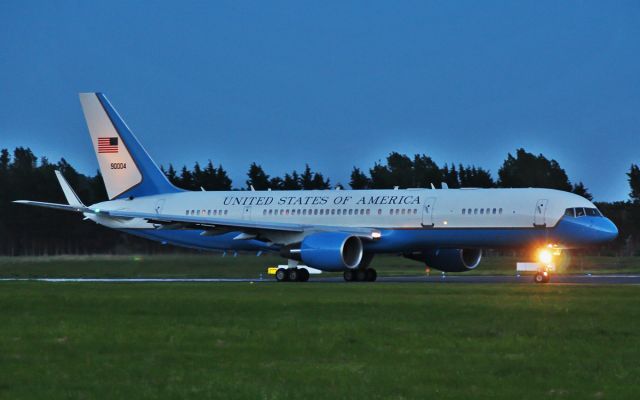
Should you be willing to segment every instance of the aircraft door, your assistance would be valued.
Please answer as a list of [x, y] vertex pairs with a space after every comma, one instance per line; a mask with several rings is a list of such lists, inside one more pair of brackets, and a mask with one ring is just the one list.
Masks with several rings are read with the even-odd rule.
[[546, 227], [546, 212], [548, 203], [548, 199], [541, 199], [537, 201], [536, 206], [534, 212], [534, 226], [541, 227]]
[[433, 210], [436, 199], [435, 197], [429, 197], [424, 200], [422, 215], [422, 227], [434, 227], [433, 216]]
[[251, 220], [251, 206], [244, 206], [243, 208], [242, 219], [245, 220]]
[[156, 213], [156, 214], [160, 214], [161, 213], [164, 206], [165, 200], [166, 199], [160, 199], [158, 200], [157, 200], [155, 205], [154, 210]]

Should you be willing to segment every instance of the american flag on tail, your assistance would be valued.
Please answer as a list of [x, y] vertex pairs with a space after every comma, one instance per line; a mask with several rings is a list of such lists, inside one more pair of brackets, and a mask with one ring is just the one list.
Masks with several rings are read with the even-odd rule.
[[118, 137], [98, 137], [98, 153], [118, 153]]

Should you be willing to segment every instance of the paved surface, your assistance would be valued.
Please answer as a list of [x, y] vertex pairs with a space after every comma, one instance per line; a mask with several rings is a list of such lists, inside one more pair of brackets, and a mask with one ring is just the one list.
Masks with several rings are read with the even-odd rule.
[[[276, 283], [272, 279], [214, 278], [0, 278], [0, 282], [5, 281], [33, 281], [59, 283], [71, 282], [80, 283], [184, 283], [250, 282], [261, 283]], [[534, 284], [532, 275], [510, 276], [445, 275], [425, 276], [379, 277], [378, 283], [427, 283], [431, 284], [442, 283], [463, 283], [482, 284], [511, 283]], [[613, 275], [552, 275], [550, 284], [631, 284], [640, 285], [640, 275], [611, 274]], [[309, 283], [345, 283], [341, 277], [330, 277], [312, 276]]]
[[[392, 282], [396, 283], [411, 282], [436, 283], [471, 283], [475, 284], [518, 283], [533, 284], [533, 275], [509, 275], [484, 276], [472, 275], [432, 275], [430, 276], [385, 277], [379, 277], [377, 282]], [[552, 275], [551, 280], [549, 284], [636, 284], [640, 285], [640, 275], [622, 275]], [[333, 278], [312, 278], [313, 280], [327, 282], [339, 282], [343, 280], [339, 277]]]

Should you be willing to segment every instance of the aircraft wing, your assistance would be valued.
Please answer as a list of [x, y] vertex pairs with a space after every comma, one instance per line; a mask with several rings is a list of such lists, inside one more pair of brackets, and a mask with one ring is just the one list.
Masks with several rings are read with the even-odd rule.
[[374, 228], [302, 224], [275, 222], [260, 222], [243, 220], [197, 216], [175, 215], [139, 212], [123, 210], [108, 210], [94, 209], [84, 206], [24, 200], [16, 200], [15, 203], [75, 212], [94, 214], [102, 217], [126, 219], [138, 218], [146, 220], [150, 223], [160, 225], [160, 229], [193, 229], [231, 231], [239, 231], [254, 234], [264, 231], [275, 231], [291, 233], [338, 231], [352, 234], [365, 239], [374, 239], [379, 237], [380, 231]]
[[260, 222], [243, 220], [220, 218], [214, 218], [202, 216], [173, 215], [114, 210], [96, 210], [96, 214], [117, 218], [141, 218], [146, 220], [150, 223], [163, 225], [170, 229], [173, 228], [192, 228], [234, 230], [251, 233], [256, 233], [262, 231], [275, 231], [295, 233], [301, 233], [311, 231], [338, 231], [348, 233], [367, 239], [373, 239], [379, 236], [379, 232], [376, 228], [334, 226], [322, 225], [300, 224], [276, 222]]

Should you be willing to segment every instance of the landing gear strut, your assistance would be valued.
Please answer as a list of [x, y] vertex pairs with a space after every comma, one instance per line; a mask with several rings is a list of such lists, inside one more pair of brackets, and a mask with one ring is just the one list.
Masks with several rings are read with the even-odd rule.
[[365, 281], [372, 282], [377, 279], [377, 273], [375, 269], [371, 268], [367, 268], [365, 269], [359, 269], [355, 270], [349, 269], [345, 270], [343, 274], [344, 280], [348, 282], [359, 281]]
[[275, 276], [277, 281], [281, 282], [284, 281], [292, 281], [305, 282], [309, 280], [309, 273], [307, 269], [301, 268], [279, 268], [276, 272]]

